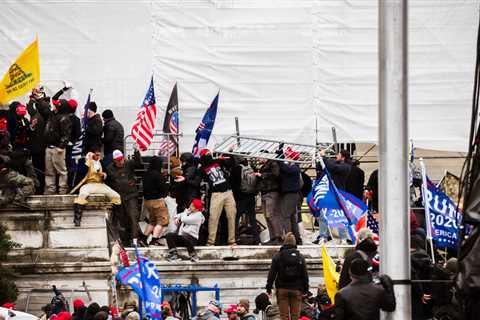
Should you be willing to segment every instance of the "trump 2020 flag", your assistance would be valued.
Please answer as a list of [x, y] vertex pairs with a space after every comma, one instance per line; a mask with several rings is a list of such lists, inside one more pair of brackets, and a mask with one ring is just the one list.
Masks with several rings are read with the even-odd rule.
[[142, 301], [146, 312], [149, 316], [151, 318], [161, 319], [161, 289], [160, 278], [155, 264], [151, 261], [138, 255], [137, 258], [137, 262], [128, 267], [124, 268], [117, 273], [117, 279], [123, 284], [131, 287], [135, 291]]
[[201, 122], [196, 131], [196, 135], [194, 144], [192, 150], [193, 155], [198, 158], [201, 150], [206, 148], [215, 123], [216, 116], [217, 112], [219, 94], [218, 92], [216, 96], [207, 110]]
[[27, 47], [9, 68], [0, 83], [0, 104], [6, 104], [11, 100], [26, 93], [37, 85], [40, 80], [40, 69], [39, 58], [38, 39], [35, 39], [35, 41]]
[[330, 176], [328, 171], [325, 167], [325, 174], [320, 180], [316, 180], [313, 185], [312, 190], [307, 197], [307, 203], [313, 215], [316, 217], [323, 215], [331, 228], [339, 228], [337, 229], [347, 228], [353, 241], [355, 237], [352, 226], [355, 226], [359, 220], [365, 213], [368, 209], [367, 205], [354, 196], [344, 191], [337, 189]]
[[174, 134], [178, 134], [179, 126], [179, 114], [178, 101], [177, 84], [175, 84], [170, 97], [167, 107], [164, 120], [163, 127], [163, 132], [171, 135], [163, 137], [163, 139], [159, 146], [159, 152], [164, 155], [168, 156], [176, 152], [178, 148], [178, 137]]
[[442, 192], [427, 178], [426, 205], [428, 205], [428, 209], [430, 216], [430, 228], [432, 236], [432, 239], [437, 247], [441, 249], [446, 248], [457, 248], [459, 237], [459, 228], [462, 218], [462, 213], [457, 210], [457, 206], [447, 195]]

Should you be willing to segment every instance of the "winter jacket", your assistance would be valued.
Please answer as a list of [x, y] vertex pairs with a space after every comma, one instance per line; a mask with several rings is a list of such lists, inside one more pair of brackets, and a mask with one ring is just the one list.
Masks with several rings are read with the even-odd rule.
[[368, 238], [363, 241], [357, 244], [354, 252], [346, 256], [343, 265], [339, 279], [338, 285], [339, 289], [346, 287], [351, 281], [351, 278], [349, 272], [350, 267], [351, 263], [354, 259], [363, 259], [367, 258], [368, 261], [371, 265], [371, 260], [377, 251], [377, 246], [371, 238]]
[[[299, 290], [303, 293], [307, 293], [309, 289], [309, 279], [305, 260], [298, 250], [296, 246], [288, 245], [283, 245], [277, 253], [273, 256], [271, 265], [267, 280], [267, 284], [266, 287], [267, 293], [271, 293], [274, 282], [275, 284], [275, 288], [289, 289], [294, 290]], [[294, 258], [298, 258], [298, 264], [293, 267], [287, 263]], [[295, 273], [294, 277], [289, 273]]]
[[187, 210], [175, 216], [181, 221], [181, 225], [179, 231], [180, 236], [184, 235], [188, 235], [198, 240], [199, 236], [199, 231], [202, 224], [204, 223], [205, 219], [202, 212], [198, 211], [190, 213]]
[[[324, 163], [330, 174], [337, 188], [344, 191], [346, 190], [347, 181], [351, 170], [351, 165], [347, 163], [343, 162], [337, 162], [336, 160], [332, 159], [323, 158]], [[317, 164], [317, 168], [318, 166], [321, 164]]]
[[135, 151], [133, 159], [129, 160], [125, 160], [123, 167], [118, 167], [113, 160], [109, 165], [106, 170], [107, 174], [107, 179], [106, 183], [121, 195], [122, 199], [126, 200], [138, 197], [138, 191], [135, 173], [135, 169], [139, 169], [143, 167], [142, 166], [141, 157], [139, 151]]
[[288, 164], [284, 162], [278, 162], [280, 169], [281, 185], [281, 189], [280, 187], [282, 193], [295, 193], [300, 191], [302, 186], [301, 179], [301, 174], [299, 166], [296, 164]]
[[230, 178], [231, 185], [235, 200], [237, 201], [253, 197], [255, 196], [255, 193], [245, 193], [241, 191], [242, 175], [242, 170], [244, 166], [244, 165], [240, 164], [232, 168]]
[[367, 184], [366, 189], [372, 192], [371, 206], [371, 210], [378, 211], [378, 169], [377, 169], [372, 172], [370, 176]]
[[280, 169], [277, 161], [269, 160], [260, 168], [259, 173], [260, 171], [261, 175], [258, 180], [257, 185], [258, 190], [260, 191], [262, 195], [271, 192], [278, 192], [280, 188]]
[[0, 153], [1, 155], [5, 155], [9, 154], [11, 150], [10, 139], [10, 135], [8, 131], [3, 131], [5, 132], [0, 132]]
[[185, 177], [184, 184], [184, 191], [181, 197], [181, 201], [179, 201], [179, 207], [181, 204], [186, 208], [189, 206], [192, 200], [196, 198], [200, 198], [201, 194], [200, 193], [200, 186], [202, 179], [200, 170], [192, 163], [186, 163], [182, 168], [184, 179]]
[[264, 319], [267, 320], [280, 320], [280, 314], [279, 309], [277, 305], [268, 305], [265, 310], [264, 315]]
[[256, 320], [256, 316], [252, 314], [249, 313], [243, 316], [240, 316], [240, 320]]
[[14, 102], [9, 105], [8, 124], [8, 130], [10, 134], [10, 138], [13, 149], [22, 148], [29, 149], [30, 145], [30, 136], [31, 132], [30, 127], [30, 121], [26, 118], [22, 116], [18, 116], [16, 113], [16, 108], [19, 104], [18, 102]]
[[203, 310], [202, 310], [197, 313], [196, 317], [192, 318], [192, 320], [219, 320], [219, 317], [218, 317], [211, 311], [207, 309]]
[[108, 155], [109, 154], [113, 153], [113, 151], [117, 149], [124, 152], [124, 129], [121, 123], [114, 118], [105, 119], [103, 130], [103, 134], [104, 154]]
[[81, 122], [78, 116], [74, 115], [76, 114], [72, 112], [70, 115], [70, 119], [72, 123], [71, 137], [70, 140], [71, 143], [74, 144], [77, 142], [81, 135], [81, 129], [82, 131]]
[[378, 320], [380, 317], [380, 310], [391, 312], [395, 310], [395, 298], [392, 287], [387, 290], [380, 285], [376, 285], [369, 281], [362, 281], [358, 280], [337, 292], [335, 299], [335, 304], [336, 320]]
[[34, 195], [35, 189], [33, 180], [25, 176], [24, 176], [13, 170], [7, 169], [9, 170], [0, 173], [0, 205], [5, 205], [10, 203], [13, 201], [17, 201], [22, 202], [26, 196]]
[[167, 177], [162, 174], [162, 167], [163, 161], [158, 157], [154, 156], [151, 160], [148, 169], [143, 177], [143, 194], [145, 200], [152, 200], [165, 198], [168, 194], [169, 188], [167, 181]]
[[101, 138], [103, 130], [103, 124], [101, 118], [99, 114], [95, 114], [95, 115], [87, 120], [87, 127], [85, 133], [85, 138], [84, 142], [85, 148], [85, 152], [93, 151], [91, 150], [96, 149], [101, 148], [102, 144]]
[[44, 136], [46, 122], [43, 115], [38, 110], [35, 103], [31, 99], [27, 105], [27, 110], [30, 116], [30, 123], [31, 130], [30, 139], [31, 143], [30, 146], [30, 150], [32, 155], [39, 155], [44, 153], [46, 148]]
[[29, 178], [34, 182], [35, 186], [39, 186], [40, 184], [31, 159], [30, 158], [30, 152], [25, 149], [18, 149], [13, 151], [10, 155], [10, 159], [7, 163], [7, 166], [11, 169]]
[[351, 169], [349, 174], [347, 178], [346, 187], [345, 191], [346, 191], [361, 200], [363, 199], [364, 186], [365, 180], [365, 174], [363, 170], [357, 166], [351, 166]]
[[64, 100], [60, 100], [62, 101], [59, 108], [57, 113], [52, 115], [49, 119], [46, 126], [44, 135], [47, 145], [57, 147], [63, 149], [67, 146], [71, 138], [72, 125], [69, 113], [69, 108], [68, 103]]

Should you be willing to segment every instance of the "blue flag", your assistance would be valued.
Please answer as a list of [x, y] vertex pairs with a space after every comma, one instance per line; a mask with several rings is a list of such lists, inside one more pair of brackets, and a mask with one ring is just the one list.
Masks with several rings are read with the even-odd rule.
[[347, 229], [353, 242], [355, 239], [353, 228], [368, 209], [367, 205], [354, 196], [344, 191], [337, 189], [326, 168], [325, 169], [325, 173], [322, 179], [314, 181], [312, 190], [307, 197], [307, 202], [313, 215], [316, 217], [323, 215], [331, 228], [339, 228], [337, 229], [347, 228]]
[[138, 254], [138, 250], [136, 247], [137, 257], [137, 263], [132, 264], [130, 267], [126, 267], [119, 271], [116, 277], [122, 284], [130, 286], [135, 291], [142, 301], [146, 312], [151, 318], [161, 319], [161, 289], [160, 278], [156, 267], [154, 263]]
[[426, 197], [430, 219], [430, 228], [432, 232], [432, 238], [436, 246], [441, 249], [448, 248], [456, 249], [459, 241], [459, 229], [462, 219], [462, 213], [458, 211], [455, 203], [445, 194], [441, 191], [427, 178], [427, 193]]
[[194, 144], [192, 150], [193, 155], [198, 158], [201, 150], [206, 148], [215, 123], [216, 116], [217, 112], [219, 93], [218, 93], [207, 110], [201, 122], [196, 131], [196, 135]]
[[84, 112], [81, 124], [81, 133], [79, 138], [74, 145], [72, 149], [72, 159], [75, 159], [77, 163], [81, 156], [82, 156], [84, 149], [84, 142], [85, 134], [88, 124], [88, 110], [91, 98], [91, 94], [89, 94], [87, 98], [87, 100], [84, 107]]

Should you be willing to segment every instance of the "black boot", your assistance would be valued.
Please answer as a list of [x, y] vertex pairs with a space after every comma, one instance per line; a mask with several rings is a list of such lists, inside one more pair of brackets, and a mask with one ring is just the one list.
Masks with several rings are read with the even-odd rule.
[[82, 213], [83, 209], [83, 205], [77, 204], [75, 202], [74, 207], [74, 219], [73, 221], [76, 227], [80, 227], [81, 223]]

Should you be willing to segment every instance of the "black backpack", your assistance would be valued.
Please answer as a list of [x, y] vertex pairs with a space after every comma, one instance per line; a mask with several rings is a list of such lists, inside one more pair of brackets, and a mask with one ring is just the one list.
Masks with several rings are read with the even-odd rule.
[[298, 250], [287, 250], [281, 252], [280, 259], [279, 258], [280, 265], [279, 276], [284, 280], [293, 280], [298, 278], [302, 276], [304, 267], [304, 262], [303, 258]]

